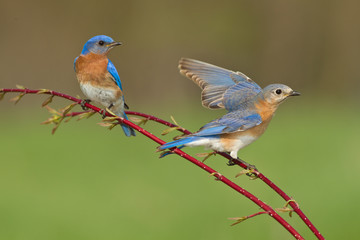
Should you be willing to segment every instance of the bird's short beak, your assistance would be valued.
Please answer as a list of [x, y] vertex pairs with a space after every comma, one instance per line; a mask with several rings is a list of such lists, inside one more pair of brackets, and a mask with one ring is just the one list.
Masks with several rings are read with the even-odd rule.
[[109, 44], [108, 43], [107, 47], [114, 48], [112, 47], [118, 46], [123, 44], [120, 42], [113, 42]]
[[294, 91], [292, 91], [289, 96], [299, 96], [302, 95], [298, 92]]

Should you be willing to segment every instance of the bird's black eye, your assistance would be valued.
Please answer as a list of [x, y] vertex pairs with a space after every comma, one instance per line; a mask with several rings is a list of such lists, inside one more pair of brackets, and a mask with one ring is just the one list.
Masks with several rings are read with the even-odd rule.
[[274, 92], [279, 95], [282, 93], [282, 90], [280, 89], [278, 89]]
[[100, 44], [98, 45], [102, 45], [100, 46], [104, 45], [104, 40], [103, 42], [102, 40], [98, 42]]

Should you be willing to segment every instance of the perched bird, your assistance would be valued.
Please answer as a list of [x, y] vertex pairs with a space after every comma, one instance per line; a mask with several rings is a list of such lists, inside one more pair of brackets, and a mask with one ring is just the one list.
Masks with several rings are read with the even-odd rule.
[[[128, 119], [124, 111], [127, 106], [124, 101], [123, 91], [119, 75], [114, 65], [107, 57], [109, 51], [116, 46], [122, 45], [121, 43], [115, 41], [109, 37], [104, 35], [100, 35], [91, 38], [86, 42], [80, 55], [81, 56], [76, 57], [74, 63], [74, 67], [81, 90], [88, 99], [84, 100], [85, 102], [94, 101], [99, 103], [110, 110], [115, 114], [125, 119]], [[120, 124], [126, 136], [135, 136], [135, 130], [124, 124]]]
[[225, 108], [229, 113], [205, 125], [198, 131], [182, 138], [162, 145], [157, 149], [162, 150], [178, 146], [180, 147], [187, 146], [203, 146], [221, 152], [226, 152], [230, 153], [231, 157], [236, 159], [238, 151], [251, 143], [264, 133], [276, 110], [280, 103], [281, 103], [290, 96], [297, 96], [301, 94], [282, 84], [271, 84], [263, 89], [248, 77], [242, 73], [232, 71], [203, 62], [197, 60], [182, 58], [179, 63], [179, 68], [181, 73], [198, 84], [202, 91], [201, 97], [203, 106], [213, 109]]

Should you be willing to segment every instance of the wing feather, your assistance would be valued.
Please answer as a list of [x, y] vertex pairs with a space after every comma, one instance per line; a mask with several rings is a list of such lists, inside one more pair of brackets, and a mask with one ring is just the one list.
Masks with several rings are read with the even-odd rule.
[[229, 113], [225, 115], [221, 118], [215, 120], [205, 125], [197, 132], [192, 135], [195, 136], [206, 136], [215, 135], [240, 131], [244, 131], [248, 129], [252, 128], [262, 123], [262, 119], [260, 115], [254, 112], [235, 111]]
[[[202, 90], [201, 98], [203, 106], [212, 109], [226, 108], [227, 109], [234, 109], [233, 105], [229, 104], [226, 104], [228, 98], [230, 94], [234, 94], [237, 90], [244, 90], [253, 92], [255, 94], [262, 90], [257, 84], [244, 74], [240, 72], [236, 72], [229, 70], [204, 62], [192, 59], [182, 58], [179, 62], [179, 68], [181, 73], [196, 83]], [[224, 96], [227, 91], [228, 95]], [[237, 98], [241, 98], [241, 94], [240, 96]]]
[[109, 73], [110, 73], [113, 78], [113, 79], [119, 87], [122, 91], [123, 90], [122, 87], [119, 75], [113, 63], [109, 60], [108, 61], [107, 69]]

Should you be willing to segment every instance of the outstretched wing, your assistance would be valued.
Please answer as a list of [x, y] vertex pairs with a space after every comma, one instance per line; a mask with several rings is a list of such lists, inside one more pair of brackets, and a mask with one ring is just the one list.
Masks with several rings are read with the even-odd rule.
[[248, 129], [252, 128], [262, 123], [262, 119], [260, 115], [255, 112], [249, 111], [235, 111], [227, 114], [222, 117], [211, 122], [205, 125], [197, 132], [192, 135], [197, 136], [205, 136], [216, 135], [226, 133], [230, 133], [240, 131], [244, 131]]
[[[252, 91], [256, 90], [257, 92], [262, 91], [260, 87], [248, 77], [244, 74], [240, 72], [236, 72], [229, 70], [210, 64], [196, 60], [186, 58], [182, 58], [179, 62], [179, 68], [181, 73], [196, 83], [202, 90], [202, 104], [206, 107], [212, 109], [224, 108], [231, 110], [234, 108], [231, 103], [227, 103], [227, 99], [228, 95], [232, 94], [236, 91], [243, 89], [248, 89], [248, 91]], [[224, 94], [231, 89], [232, 89], [226, 97]]]
[[114, 80], [121, 90], [123, 90], [122, 87], [119, 75], [113, 63], [109, 60], [108, 61], [107, 69], [108, 71], [114, 79]]
[[255, 96], [259, 94], [262, 90], [257, 84], [255, 85], [252, 83], [245, 81], [247, 82], [244, 81], [230, 87], [224, 92], [223, 97], [223, 104], [225, 108], [229, 111], [241, 110], [245, 110], [252, 107], [253, 101]]

